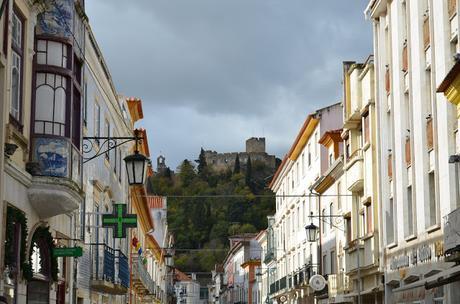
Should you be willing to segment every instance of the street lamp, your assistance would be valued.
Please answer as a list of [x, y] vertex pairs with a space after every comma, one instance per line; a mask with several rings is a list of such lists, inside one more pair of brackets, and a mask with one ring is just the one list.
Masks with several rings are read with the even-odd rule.
[[137, 149], [134, 154], [126, 156], [124, 159], [126, 166], [128, 180], [128, 184], [132, 186], [133, 185], [143, 185], [144, 183], [147, 170], [146, 170], [148, 158], [142, 154], [141, 155]]
[[173, 267], [174, 264], [173, 257], [168, 251], [164, 256], [165, 260], [165, 265], [169, 267]]
[[305, 228], [308, 242], [316, 242], [317, 240], [318, 233], [319, 229], [318, 226], [317, 226], [312, 223], [308, 225]]

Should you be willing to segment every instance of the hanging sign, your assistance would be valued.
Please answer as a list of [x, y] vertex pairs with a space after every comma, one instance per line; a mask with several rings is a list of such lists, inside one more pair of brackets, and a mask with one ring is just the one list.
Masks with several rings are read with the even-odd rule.
[[137, 228], [137, 216], [134, 214], [127, 214], [126, 207], [128, 206], [125, 204], [113, 204], [113, 214], [104, 214], [102, 217], [102, 227], [107, 228], [113, 228], [113, 238], [126, 238], [126, 228]]
[[59, 248], [54, 248], [52, 253], [54, 257], [80, 257], [83, 255], [83, 251], [82, 247], [57, 247]]

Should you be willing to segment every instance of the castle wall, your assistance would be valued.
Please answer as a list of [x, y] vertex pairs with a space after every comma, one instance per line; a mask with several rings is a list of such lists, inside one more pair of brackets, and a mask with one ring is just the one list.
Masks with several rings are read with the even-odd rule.
[[260, 138], [253, 137], [246, 140], [246, 152], [249, 153], [265, 153], [266, 151], [265, 142], [265, 138], [262, 137]]

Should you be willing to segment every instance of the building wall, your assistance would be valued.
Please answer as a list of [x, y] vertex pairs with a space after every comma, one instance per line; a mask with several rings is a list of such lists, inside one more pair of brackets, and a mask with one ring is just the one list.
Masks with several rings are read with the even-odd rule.
[[[412, 278], [422, 279], [428, 271], [425, 267], [443, 270], [448, 266], [437, 252], [435, 246], [442, 244], [442, 218], [457, 206], [456, 189], [459, 183], [455, 179], [454, 166], [448, 164], [448, 157], [456, 151], [455, 142], [457, 126], [454, 107], [448, 102], [442, 94], [436, 94], [436, 88], [453, 64], [453, 56], [458, 50], [457, 34], [451, 35], [452, 29], [458, 29], [458, 18], [454, 17], [451, 22], [448, 12], [447, 1], [434, 1], [381, 1], [380, 5], [375, 5], [367, 12], [373, 21], [376, 75], [376, 102], [378, 113], [380, 135], [379, 140], [382, 214], [383, 218], [383, 244], [385, 248], [385, 283], [397, 282], [402, 286], [408, 283], [405, 279]], [[407, 257], [407, 250], [417, 250], [427, 245], [432, 257], [422, 263], [416, 257], [411, 264], [398, 263]], [[401, 294], [393, 294], [393, 286], [386, 284], [386, 302], [397, 301]], [[443, 289], [445, 302], [453, 301], [452, 295], [453, 289], [449, 286]], [[430, 146], [431, 132], [434, 144]], [[431, 303], [431, 299], [427, 292], [427, 301]], [[404, 72], [405, 60], [408, 66]], [[410, 164], [406, 161], [410, 156]], [[388, 174], [391, 167], [392, 174]]]

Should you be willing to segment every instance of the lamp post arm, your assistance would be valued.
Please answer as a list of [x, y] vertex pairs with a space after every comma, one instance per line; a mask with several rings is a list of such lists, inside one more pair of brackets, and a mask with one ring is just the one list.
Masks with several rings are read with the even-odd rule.
[[129, 142], [135, 141], [136, 145], [136, 151], [138, 151], [138, 142], [144, 138], [140, 136], [138, 136], [137, 129], [134, 137], [83, 137], [82, 149], [83, 155], [90, 155], [82, 158], [84, 159], [83, 163], [86, 163], [104, 154], [109, 152], [111, 150], [116, 148]]

